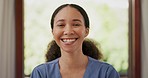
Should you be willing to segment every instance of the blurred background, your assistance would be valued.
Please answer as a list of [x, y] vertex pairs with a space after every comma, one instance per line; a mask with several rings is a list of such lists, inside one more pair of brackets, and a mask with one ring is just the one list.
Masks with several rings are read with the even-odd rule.
[[[128, 56], [134, 56], [134, 58], [131, 63], [131, 61], [128, 63], [134, 64], [138, 64], [136, 65], [132, 65], [133, 67], [126, 66], [127, 62], [125, 62], [128, 57], [126, 57], [126, 51], [125, 47], [124, 47], [119, 51], [115, 48], [112, 47], [116, 45], [118, 48], [117, 43], [123, 43], [117, 40], [122, 38], [115, 33], [113, 32], [116, 30], [110, 30], [113, 29], [120, 28], [121, 31], [118, 30], [118, 33], [123, 31], [126, 32], [122, 36], [126, 36], [124, 38], [125, 41], [127, 38], [127, 34], [125, 34], [129, 32], [127, 28], [123, 29], [119, 27], [125, 26], [126, 27], [128, 25], [121, 25], [125, 24], [129, 21], [124, 19], [126, 19], [127, 10], [129, 6], [127, 2], [122, 0], [88, 0], [79, 2], [75, 1], [68, 1], [63, 0], [59, 2], [58, 0], [50, 1], [52, 0], [35, 0], [37, 1], [31, 0], [0, 0], [0, 78], [24, 78], [23, 70], [26, 75], [25, 76], [29, 75], [33, 68], [39, 64], [45, 62], [45, 58], [44, 55], [46, 51], [47, 45], [50, 41], [52, 39], [49, 22], [52, 13], [55, 9], [58, 6], [64, 3], [76, 3], [87, 9], [87, 13], [88, 13], [91, 20], [91, 32], [96, 31], [94, 27], [99, 26], [98, 31], [100, 33], [96, 33], [94, 34], [90, 33], [88, 37], [93, 39], [97, 41], [101, 45], [101, 49], [104, 55], [105, 56], [104, 61], [108, 62], [113, 65], [119, 71], [117, 72], [122, 72], [127, 71], [128, 67], [133, 70], [131, 72], [130, 70], [128, 75], [132, 75], [133, 76], [129, 78], [147, 78], [148, 76], [147, 71], [148, 73], [148, 66], [147, 68], [148, 60], [148, 34], [147, 36], [148, 30], [148, 8], [147, 10], [148, 4], [148, 0], [129, 0], [129, 2], [131, 2], [130, 6], [133, 5], [132, 9], [136, 10], [136, 14], [137, 16], [132, 15], [127, 17], [133, 17], [133, 20], [140, 20], [136, 22], [140, 23], [140, 25], [134, 25], [134, 27], [136, 26], [140, 26], [140, 29], [136, 29], [138, 30], [142, 30], [138, 34], [141, 40], [139, 40], [138, 48], [140, 52], [135, 51], [140, 54], [138, 55], [131, 54]], [[25, 18], [26, 19], [22, 20], [23, 16], [22, 9], [23, 4], [25, 7]], [[23, 46], [22, 31], [24, 34], [25, 43]], [[110, 21], [115, 20], [120, 17], [120, 19], [115, 23]], [[118, 22], [122, 20], [126, 20], [123, 23], [119, 25]], [[30, 37], [31, 33], [35, 33], [36, 37], [33, 34], [34, 38]], [[113, 34], [113, 33], [117, 35], [116, 37], [114, 37], [109, 34]], [[115, 38], [117, 42], [111, 43], [112, 42], [114, 38]], [[23, 55], [23, 51], [25, 47], [25, 56]], [[121, 53], [120, 51], [125, 51], [125, 55]], [[113, 59], [117, 60], [121, 58], [121, 61], [114, 61]], [[25, 21], [25, 27], [21, 24]], [[22, 30], [21, 26], [25, 28], [24, 32]], [[126, 41], [123, 46], [129, 47], [126, 44]], [[34, 47], [30, 47], [30, 50], [28, 49], [28, 45]], [[98, 37], [98, 39], [94, 38], [93, 37], [93, 36]], [[25, 65], [22, 64], [25, 59]], [[93, 9], [92, 6], [98, 7], [97, 8], [97, 9], [93, 7]], [[40, 26], [40, 30], [36, 29], [39, 28], [39, 27], [36, 26]], [[40, 34], [40, 39], [37, 39]], [[101, 14], [99, 15], [95, 15], [96, 14], [94, 13]], [[131, 11], [134, 13], [135, 15], [135, 11]], [[140, 18], [138, 13], [137, 12], [140, 13]], [[93, 15], [97, 16], [93, 18]], [[112, 15], [118, 15], [113, 17]], [[98, 21], [95, 24], [94, 21]], [[114, 25], [114, 28], [110, 27]], [[41, 45], [39, 46], [38, 44], [42, 44], [42, 47]], [[100, 29], [104, 27], [105, 27], [104, 29]], [[39, 8], [40, 9], [35, 9], [35, 8]], [[111, 19], [112, 20], [107, 20], [107, 19]], [[125, 5], [124, 7], [121, 5]], [[28, 13], [30, 13], [30, 17], [29, 15]], [[43, 21], [42, 23], [39, 21]], [[132, 32], [132, 33], [136, 35], [136, 34]], [[21, 59], [25, 57], [23, 60]], [[119, 6], [115, 6], [118, 5], [119, 3]], [[31, 23], [27, 22], [30, 21]], [[109, 43], [105, 42], [110, 42], [110, 44]], [[21, 2], [24, 1], [24, 3]], [[122, 57], [125, 56], [125, 58]], [[25, 69], [23, 67], [24, 65]], [[47, 1], [45, 2], [42, 1]], [[96, 12], [93, 11], [98, 11]], [[34, 20], [39, 20], [37, 21]], [[33, 29], [31, 28], [34, 27]], [[29, 29], [30, 31], [27, 30]], [[26, 34], [28, 33], [29, 35]], [[44, 36], [41, 35], [46, 35]], [[139, 59], [137, 60], [134, 59]], [[117, 63], [117, 67], [116, 66]]]
[[129, 6], [128, 4], [128, 0], [76, 0], [61, 0], [63, 1], [57, 0], [29, 0], [24, 0], [24, 43], [25, 41], [24, 48], [24, 55], [25, 53], [24, 60], [24, 72], [26, 76], [29, 76], [35, 66], [45, 62], [45, 55], [48, 43], [53, 39], [50, 26], [50, 19], [53, 12], [57, 7], [63, 4], [68, 3], [74, 3], [79, 5], [83, 7], [86, 11], [87, 12], [90, 19], [90, 32], [88, 36], [88, 39], [89, 37], [101, 45], [97, 47], [101, 49], [101, 50], [104, 56], [103, 61], [107, 62], [113, 65], [117, 71], [121, 74], [127, 74], [128, 68], [128, 24], [129, 20], [128, 15], [128, 10]]

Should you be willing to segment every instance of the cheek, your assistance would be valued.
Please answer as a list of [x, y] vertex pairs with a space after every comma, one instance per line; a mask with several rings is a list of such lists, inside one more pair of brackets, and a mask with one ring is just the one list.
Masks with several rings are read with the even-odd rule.
[[52, 33], [54, 37], [55, 38], [58, 34], [55, 29], [53, 29]]
[[85, 29], [83, 29], [78, 32], [81, 33], [82, 36], [86, 37], [88, 33], [87, 32]]
[[54, 38], [56, 39], [60, 37], [62, 33], [60, 30], [54, 29], [52, 33]]
[[79, 36], [84, 37], [86, 36], [86, 32], [85, 32], [81, 30], [76, 32], [79, 33]]

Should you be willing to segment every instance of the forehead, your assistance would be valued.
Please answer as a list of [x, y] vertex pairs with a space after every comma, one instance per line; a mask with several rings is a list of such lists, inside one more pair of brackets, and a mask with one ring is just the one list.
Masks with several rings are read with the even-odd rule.
[[66, 19], [64, 20], [68, 19], [66, 20], [75, 19], [83, 20], [83, 16], [81, 14], [77, 9], [69, 6], [65, 6], [67, 7], [62, 8], [57, 14], [55, 17], [55, 21], [59, 19]]

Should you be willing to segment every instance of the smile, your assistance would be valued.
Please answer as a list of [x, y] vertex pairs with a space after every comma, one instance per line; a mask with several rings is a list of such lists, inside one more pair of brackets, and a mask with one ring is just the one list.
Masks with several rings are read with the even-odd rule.
[[61, 39], [64, 43], [71, 44], [77, 40], [77, 38], [66, 38], [64, 39], [65, 38]]

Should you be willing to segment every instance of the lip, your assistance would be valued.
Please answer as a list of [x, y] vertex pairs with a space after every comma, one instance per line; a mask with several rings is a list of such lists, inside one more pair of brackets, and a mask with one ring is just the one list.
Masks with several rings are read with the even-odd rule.
[[61, 41], [67, 45], [73, 44], [76, 40], [77, 41], [78, 38], [61, 38]]

